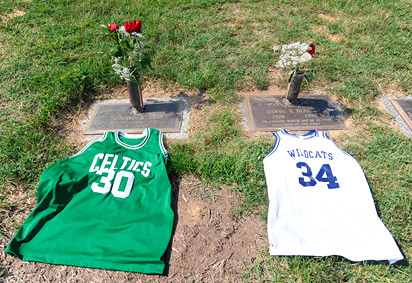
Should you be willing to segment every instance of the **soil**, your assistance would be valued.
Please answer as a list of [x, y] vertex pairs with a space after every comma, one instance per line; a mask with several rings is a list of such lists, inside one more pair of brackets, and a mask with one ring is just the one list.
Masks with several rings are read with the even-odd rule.
[[[240, 203], [240, 199], [236, 193], [228, 188], [214, 190], [213, 192], [202, 186], [201, 182], [192, 176], [185, 176], [172, 181], [173, 207], [175, 214], [175, 227], [169, 248], [165, 255], [166, 267], [164, 275], [148, 275], [135, 273], [39, 263], [33, 262], [25, 262], [4, 253], [4, 249], [15, 232], [17, 228], [9, 229], [6, 236], [1, 239], [0, 257], [2, 266], [9, 267], [3, 277], [4, 282], [236, 282], [241, 281], [240, 275], [246, 271], [244, 267], [252, 265], [258, 249], [264, 247], [266, 239], [264, 223], [254, 215], [238, 215], [234, 212]], [[14, 211], [13, 218], [21, 221], [25, 219], [32, 209], [33, 204], [22, 211]], [[29, 202], [35, 202], [35, 197], [30, 197]]]

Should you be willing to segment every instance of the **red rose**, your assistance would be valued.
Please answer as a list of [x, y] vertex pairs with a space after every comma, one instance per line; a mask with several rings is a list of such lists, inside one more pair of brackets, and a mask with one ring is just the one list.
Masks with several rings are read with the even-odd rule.
[[125, 30], [129, 33], [135, 32], [139, 33], [141, 32], [142, 22], [138, 20], [139, 21], [131, 22], [127, 22], [123, 24], [125, 28]]
[[125, 28], [125, 30], [129, 33], [133, 32], [131, 30], [133, 23], [129, 22], [127, 22], [123, 24]]
[[142, 21], [138, 20], [136, 21], [135, 22], [136, 28], [136, 32], [139, 33], [141, 32], [142, 26]]
[[314, 44], [310, 44], [309, 47], [310, 48], [306, 51], [312, 56], [315, 52], [315, 45]]
[[110, 24], [109, 29], [113, 32], [118, 29], [119, 29], [119, 25], [117, 24]]

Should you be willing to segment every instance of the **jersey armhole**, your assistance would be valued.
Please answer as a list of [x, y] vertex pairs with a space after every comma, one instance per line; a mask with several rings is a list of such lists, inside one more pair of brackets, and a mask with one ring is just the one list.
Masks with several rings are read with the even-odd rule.
[[84, 152], [93, 144], [97, 142], [101, 142], [105, 140], [107, 138], [108, 134], [108, 132], [105, 132], [102, 137], [96, 140], [94, 140], [90, 142], [81, 150], [79, 152], [74, 155], [68, 158], [72, 158], [80, 155]]
[[271, 151], [265, 158], [270, 156], [278, 149], [280, 141], [280, 135], [276, 132], [273, 133], [273, 134], [276, 138], [276, 139], [273, 149]]

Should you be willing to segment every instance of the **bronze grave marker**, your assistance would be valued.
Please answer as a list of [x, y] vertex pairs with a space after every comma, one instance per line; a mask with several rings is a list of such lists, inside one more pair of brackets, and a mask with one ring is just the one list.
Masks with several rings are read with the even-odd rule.
[[391, 99], [390, 101], [396, 110], [411, 130], [412, 130], [412, 99]]
[[133, 115], [130, 111], [131, 103], [106, 103], [98, 105], [96, 110], [84, 134], [89, 135], [101, 134], [107, 131], [112, 131], [123, 130], [129, 133], [140, 133], [147, 127], [155, 128], [165, 133], [172, 133], [179, 132], [182, 126], [184, 102], [182, 101], [174, 101], [170, 102], [145, 102], [145, 112], [142, 113], [138, 112]]
[[299, 97], [296, 104], [292, 105], [285, 101], [284, 96], [276, 95], [271, 96], [248, 96], [245, 100], [245, 109], [248, 123], [253, 130], [258, 131], [272, 131], [280, 129], [299, 130], [309, 130], [314, 129], [323, 130], [344, 129], [344, 113], [332, 100], [328, 95], [307, 95]]

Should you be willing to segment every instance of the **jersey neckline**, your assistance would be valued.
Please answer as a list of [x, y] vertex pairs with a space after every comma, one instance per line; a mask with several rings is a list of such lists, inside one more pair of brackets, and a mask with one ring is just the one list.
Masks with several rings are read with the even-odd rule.
[[[126, 136], [128, 135], [124, 132], [120, 131], [116, 131], [114, 134], [116, 142], [120, 145], [126, 148], [131, 149], [139, 149], [146, 145], [150, 137], [150, 130], [149, 128], [145, 128], [142, 134], [136, 137], [134, 137]], [[138, 139], [143, 138], [142, 142], [136, 145], [131, 145], [121, 140], [120, 136], [123, 136], [123, 138], [130, 139]]]
[[299, 136], [300, 135], [292, 134], [288, 132], [284, 129], [283, 128], [280, 132], [285, 135], [288, 136], [295, 138], [302, 139], [309, 139], [320, 136], [318, 130], [315, 129], [311, 130], [304, 134]]

